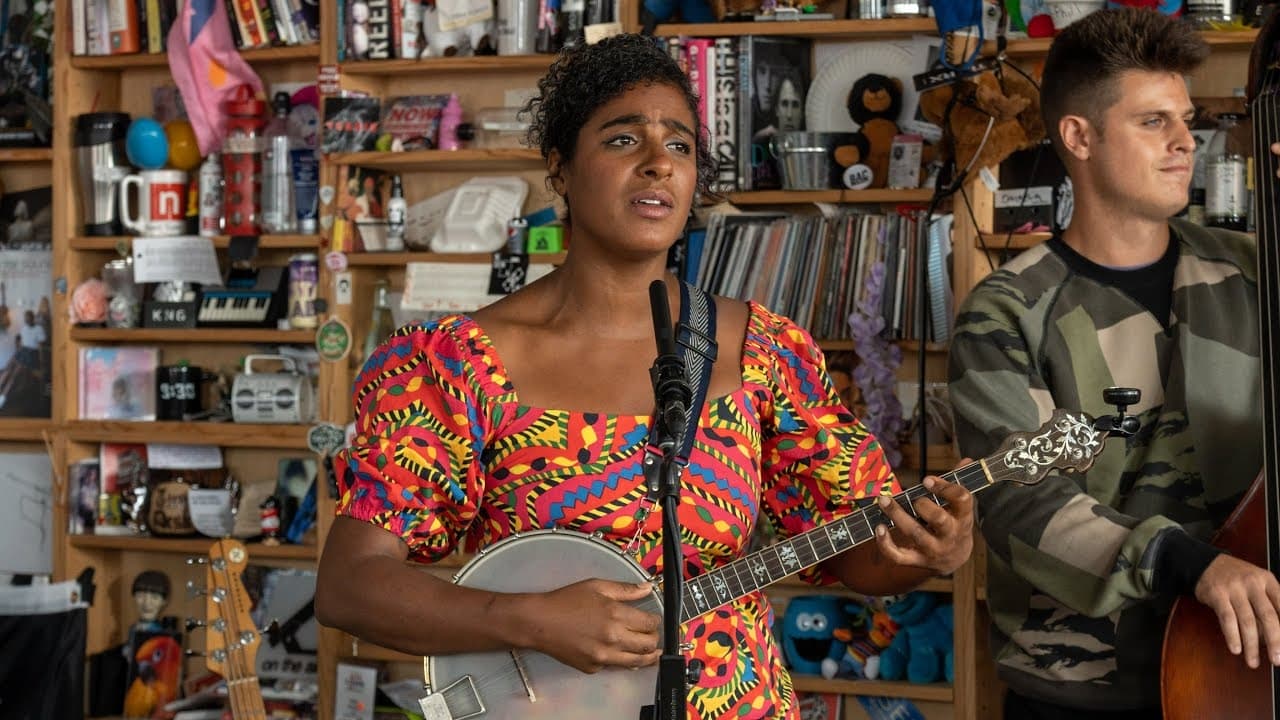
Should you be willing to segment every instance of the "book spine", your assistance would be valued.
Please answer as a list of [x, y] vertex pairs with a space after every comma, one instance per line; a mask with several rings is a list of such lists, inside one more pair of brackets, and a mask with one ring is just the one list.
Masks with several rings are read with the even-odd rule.
[[147, 49], [149, 53], [161, 53], [164, 49], [164, 41], [162, 31], [162, 23], [160, 7], [160, 0], [146, 0], [145, 24], [147, 29]]
[[258, 14], [255, 0], [229, 0], [234, 6], [236, 19], [240, 27], [241, 48], [254, 48], [263, 47], [266, 43], [266, 36], [261, 23], [261, 19]]
[[367, 28], [368, 32], [368, 59], [388, 59], [392, 57], [391, 42], [390, 0], [367, 0], [368, 14]]
[[86, 5], [87, 0], [71, 0], [72, 22], [72, 46], [74, 55], [85, 55], [88, 51], [88, 17]]
[[279, 32], [271, 0], [256, 0], [255, 7], [256, 17], [264, 37], [266, 46], [275, 46], [282, 44], [282, 38]]
[[737, 133], [738, 145], [738, 189], [746, 191], [752, 190], [752, 160], [751, 156], [752, 142], [751, 132], [752, 122], [751, 112], [752, 100], [750, 95], [752, 84], [751, 36], [745, 36], [740, 43], [738, 55], [738, 123]]
[[389, 0], [390, 30], [389, 38], [390, 54], [391, 57], [402, 57], [402, 52], [399, 46], [402, 38], [402, 3], [398, 0]]
[[715, 92], [714, 127], [712, 134], [714, 139], [713, 156], [717, 170], [715, 189], [720, 192], [731, 192], [738, 189], [738, 84], [739, 79], [738, 68], [737, 43], [735, 38], [716, 38], [714, 78]]
[[135, 0], [108, 0], [107, 9], [107, 27], [110, 54], [125, 54], [136, 53], [140, 51], [139, 17]]
[[399, 58], [414, 59], [418, 57], [421, 51], [419, 40], [419, 33], [422, 23], [422, 8], [420, 0], [398, 0], [401, 10], [401, 24], [399, 46]]

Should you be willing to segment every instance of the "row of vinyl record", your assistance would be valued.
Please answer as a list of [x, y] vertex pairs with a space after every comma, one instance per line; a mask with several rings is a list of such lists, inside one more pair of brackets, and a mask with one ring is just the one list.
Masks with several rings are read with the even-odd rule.
[[[73, 55], [109, 55], [166, 52], [171, 27], [184, 7], [184, 0], [71, 0]], [[224, 0], [230, 30], [237, 48], [242, 50], [276, 46], [313, 44], [319, 42], [319, 4], [304, 0]]]
[[[904, 214], [874, 214], [854, 211], [832, 217], [770, 213], [712, 214], [705, 228], [689, 233], [683, 265], [683, 279], [712, 293], [757, 302], [809, 329], [814, 337], [830, 340], [850, 338], [849, 317], [856, 312], [883, 318], [882, 336], [890, 340], [923, 340], [937, 344], [949, 340], [952, 299], [948, 269], [951, 215], [935, 216], [931, 224], [924, 221], [923, 212]], [[918, 317], [922, 275], [925, 306], [923, 329]]]

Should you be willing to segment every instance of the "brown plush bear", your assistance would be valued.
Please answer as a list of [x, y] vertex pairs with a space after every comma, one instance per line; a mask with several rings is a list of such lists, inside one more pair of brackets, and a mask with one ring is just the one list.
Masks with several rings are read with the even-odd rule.
[[[1040, 113], [1039, 93], [1035, 86], [1019, 72], [1003, 72], [1001, 78], [989, 71], [959, 83], [929, 90], [920, 96], [920, 109], [928, 120], [944, 128], [944, 146], [954, 148], [954, 157], [957, 173], [996, 165], [1015, 151], [1034, 147], [1046, 135]], [[954, 92], [959, 94], [947, 123], [943, 117]], [[992, 121], [988, 135], [988, 122]]]
[[896, 121], [901, 111], [902, 93], [900, 80], [880, 74], [868, 74], [856, 81], [850, 91], [846, 101], [850, 117], [859, 124], [859, 133], [866, 139], [869, 149], [861, 162], [871, 169], [873, 176], [871, 187], [880, 188], [887, 186], [889, 161], [893, 139], [900, 132]]

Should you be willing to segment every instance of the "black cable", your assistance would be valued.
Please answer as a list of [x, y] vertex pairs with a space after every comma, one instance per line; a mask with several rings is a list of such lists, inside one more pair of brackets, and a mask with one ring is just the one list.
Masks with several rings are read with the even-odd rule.
[[977, 230], [979, 226], [977, 222], [976, 217], [966, 192], [961, 188], [960, 194], [968, 211], [971, 222], [975, 230], [975, 234], [987, 260], [991, 271], [995, 271], [996, 267], [991, 258], [991, 250], [988, 248], [981, 232]]

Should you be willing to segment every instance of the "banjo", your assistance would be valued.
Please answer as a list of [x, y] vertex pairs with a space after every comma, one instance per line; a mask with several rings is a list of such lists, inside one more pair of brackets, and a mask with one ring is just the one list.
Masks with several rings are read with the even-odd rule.
[[[604, 708], [633, 708], [637, 717], [642, 706], [654, 704], [657, 665], [639, 669], [607, 668], [596, 674], [585, 674], [542, 653], [511, 650], [435, 656], [424, 659], [426, 696], [419, 701], [425, 720], [465, 720], [482, 716], [528, 720], [562, 720], [573, 717], [597, 717]], [[597, 537], [562, 529], [544, 529], [513, 535], [483, 549], [452, 578], [457, 585], [498, 592], [545, 592], [593, 577], [627, 583], [653, 582], [651, 574], [616, 545]], [[841, 519], [764, 548], [684, 582], [680, 620], [682, 624], [872, 539], [876, 524], [893, 524], [874, 502]], [[1120, 407], [1119, 415], [1094, 422], [1087, 415], [1058, 409], [1038, 431], [1012, 434], [995, 454], [941, 476], [975, 493], [1001, 480], [1030, 485], [1041, 481], [1051, 469], [1087, 471], [1109, 434], [1123, 434], [1137, 423], [1132, 416], [1124, 423], [1124, 407], [1137, 402], [1137, 390], [1107, 389], [1107, 401]], [[915, 516], [914, 502], [944, 503], [919, 485], [893, 497], [899, 505]], [[660, 586], [635, 606], [656, 614], [662, 614]], [[552, 567], [545, 560], [551, 556], [558, 560]]]

